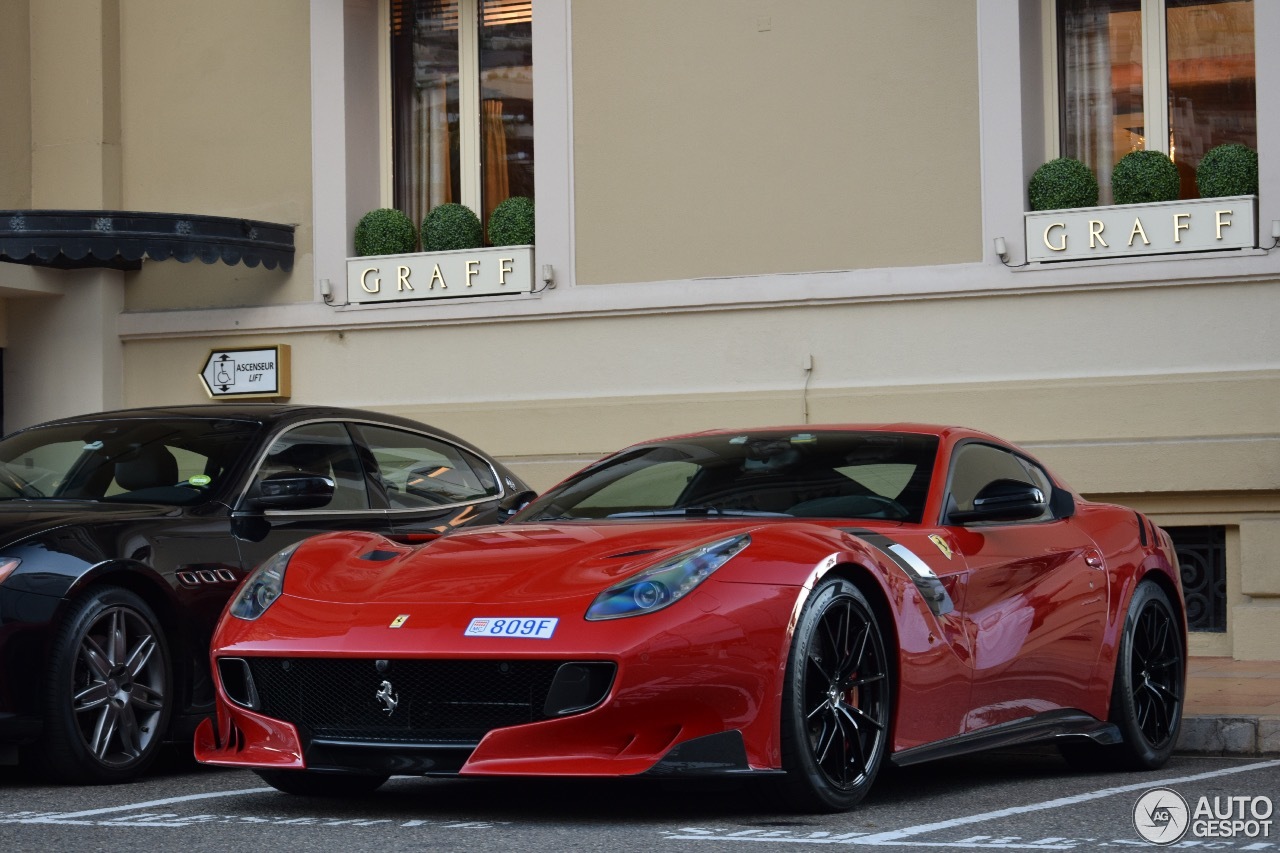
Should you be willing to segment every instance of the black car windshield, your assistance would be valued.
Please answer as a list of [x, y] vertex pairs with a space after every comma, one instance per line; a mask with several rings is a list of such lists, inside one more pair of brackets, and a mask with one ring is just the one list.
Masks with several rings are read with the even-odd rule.
[[905, 433], [813, 430], [809, 431], [746, 431], [742, 433], [698, 436], [634, 447], [596, 463], [543, 495], [513, 518], [514, 522], [593, 519], [763, 517], [884, 519], [915, 522], [921, 521], [938, 444], [937, 436]]
[[0, 442], [0, 500], [84, 500], [175, 505], [190, 505], [206, 499], [220, 485], [249, 450], [262, 424], [232, 419], [165, 418], [123, 418], [42, 426], [12, 434]]

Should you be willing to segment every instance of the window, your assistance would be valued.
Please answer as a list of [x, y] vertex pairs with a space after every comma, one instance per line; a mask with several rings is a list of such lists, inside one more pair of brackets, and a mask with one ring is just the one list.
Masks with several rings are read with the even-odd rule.
[[331, 479], [335, 484], [334, 497], [322, 510], [369, 510], [370, 505], [364, 474], [355, 448], [344, 426], [338, 423], [315, 423], [295, 428], [278, 438], [272, 445], [255, 478], [250, 494], [256, 495], [262, 480], [272, 475], [282, 473], [319, 475]]
[[1111, 204], [1110, 176], [1112, 168], [1126, 153], [1143, 148], [1168, 153], [1180, 170], [1182, 198], [1198, 198], [1194, 171], [1206, 152], [1219, 144], [1238, 143], [1257, 148], [1253, 5], [1250, 0], [1058, 0], [1056, 20], [1060, 101], [1060, 139], [1062, 156], [1078, 159], [1093, 168], [1100, 185], [1100, 204]]
[[412, 509], [486, 500], [501, 492], [492, 468], [481, 459], [457, 447], [410, 432], [360, 424], [358, 428], [361, 438], [373, 453], [389, 506], [393, 509]]
[[[954, 454], [950, 485], [950, 496], [947, 513], [972, 510], [974, 500], [985, 486], [997, 480], [1013, 480], [1033, 485], [1040, 489], [1049, 504], [1053, 489], [1048, 477], [1040, 468], [1024, 458], [1001, 448], [975, 442], [970, 442], [962, 445]], [[1046, 508], [1045, 512], [1029, 521], [1042, 521], [1052, 517], [1052, 509]]]
[[419, 225], [428, 211], [442, 203], [461, 203], [475, 211], [487, 228], [488, 214], [509, 196], [534, 196], [533, 167], [532, 0], [391, 0], [391, 51], [394, 193], [394, 205]]
[[1226, 545], [1225, 528], [1220, 526], [1166, 527], [1174, 544], [1180, 567], [1187, 614], [1188, 628], [1192, 631], [1215, 632], [1220, 633], [1226, 631]]

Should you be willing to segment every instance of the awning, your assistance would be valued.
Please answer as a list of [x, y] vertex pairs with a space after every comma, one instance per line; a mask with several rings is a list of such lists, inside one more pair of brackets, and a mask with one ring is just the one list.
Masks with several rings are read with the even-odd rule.
[[0, 261], [63, 269], [106, 268], [121, 270], [139, 270], [144, 256], [153, 260], [175, 259], [183, 263], [198, 259], [209, 265], [215, 262], [291, 270], [294, 256], [294, 226], [244, 219], [188, 214], [101, 210], [0, 210]]

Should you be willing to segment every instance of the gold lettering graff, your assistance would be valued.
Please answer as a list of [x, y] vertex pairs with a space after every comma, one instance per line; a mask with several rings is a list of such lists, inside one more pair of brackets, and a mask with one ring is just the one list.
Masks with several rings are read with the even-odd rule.
[[499, 286], [505, 286], [506, 282], [506, 274], [513, 272], [513, 267], [507, 265], [514, 263], [514, 258], [501, 258], [499, 265]]
[[1103, 248], [1109, 248], [1109, 246], [1101, 234], [1105, 228], [1104, 222], [1097, 220], [1090, 220], [1089, 225], [1090, 247], [1092, 250], [1100, 243]]
[[1231, 227], [1232, 221], [1228, 219], [1224, 220], [1222, 216], [1231, 216], [1234, 212], [1230, 209], [1216, 211], [1216, 239], [1221, 240], [1223, 239], [1222, 231], [1224, 227]]
[[1174, 244], [1181, 243], [1181, 238], [1180, 231], [1189, 229], [1190, 226], [1189, 221], [1183, 223], [1183, 220], [1190, 220], [1191, 213], [1178, 213], [1173, 216], [1174, 230]]
[[411, 272], [411, 268], [407, 266], [399, 266], [397, 269], [397, 292], [402, 292], [406, 290], [413, 291], [414, 289], [409, 280]]
[[437, 280], [439, 281], [442, 289], [447, 289], [447, 284], [446, 284], [438, 262], [434, 266], [432, 277], [427, 290], [433, 290]]
[[479, 272], [479, 260], [470, 260], [466, 262], [466, 275], [467, 279], [466, 284], [468, 288], [473, 286], [472, 280]]
[[1133, 229], [1131, 231], [1127, 245], [1132, 248], [1134, 236], [1140, 235], [1144, 245], [1150, 245], [1150, 241], [1147, 236], [1141, 222], [1140, 218], [1135, 218]]
[[368, 293], [378, 293], [380, 289], [380, 285], [381, 281], [380, 277], [375, 277], [371, 288], [368, 283], [368, 274], [378, 272], [378, 268], [374, 268], [368, 268], [362, 271], [360, 281], [362, 289]]
[[[1046, 247], [1052, 251], [1065, 251], [1067, 247], [1067, 240], [1066, 223], [1053, 223], [1046, 227], [1043, 236], [1043, 241]], [[1056, 245], [1050, 242], [1050, 232], [1055, 228], [1059, 228], [1063, 229], [1060, 245]]]

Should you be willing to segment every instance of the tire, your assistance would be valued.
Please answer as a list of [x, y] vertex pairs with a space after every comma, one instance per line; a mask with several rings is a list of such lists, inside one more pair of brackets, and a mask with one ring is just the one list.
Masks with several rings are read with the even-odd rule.
[[325, 773], [302, 770], [259, 770], [253, 771], [267, 783], [281, 792], [300, 796], [323, 797], [336, 797], [357, 796], [373, 792], [388, 780], [389, 775], [372, 775], [337, 773]]
[[139, 776], [154, 761], [167, 733], [173, 703], [170, 659], [167, 641], [151, 608], [136, 594], [118, 587], [101, 587], [88, 591], [73, 603], [55, 635], [50, 654], [50, 675], [44, 690], [45, 723], [40, 752], [42, 773], [57, 782], [105, 784], [129, 781]]
[[1180, 728], [1185, 696], [1185, 647], [1181, 623], [1164, 590], [1156, 582], [1144, 581], [1137, 586], [1130, 602], [1118, 651], [1109, 718], [1121, 731], [1121, 744], [1103, 747], [1088, 742], [1064, 743], [1060, 750], [1071, 765], [1081, 769], [1094, 770], [1130, 769], [1135, 770], [1157, 769], [1166, 762], [1175, 748]]
[[783, 767], [782, 793], [790, 806], [805, 812], [836, 812], [850, 809], [864, 798], [874, 781], [886, 755], [894, 691], [892, 673], [880, 624], [863, 594], [847, 580], [836, 578], [818, 585], [805, 606], [794, 633], [786, 670], [781, 712], [781, 740]]

